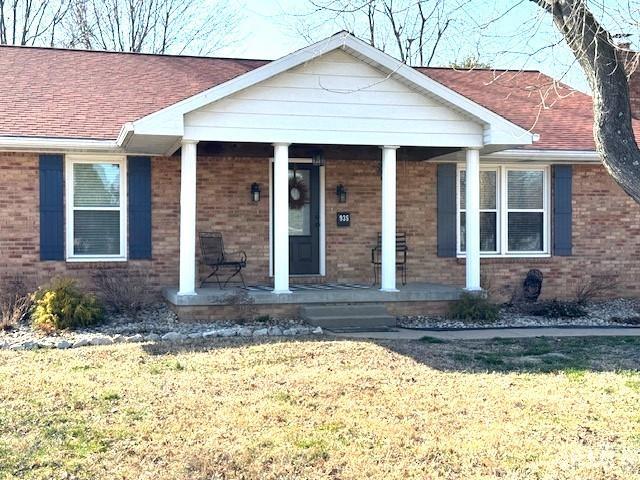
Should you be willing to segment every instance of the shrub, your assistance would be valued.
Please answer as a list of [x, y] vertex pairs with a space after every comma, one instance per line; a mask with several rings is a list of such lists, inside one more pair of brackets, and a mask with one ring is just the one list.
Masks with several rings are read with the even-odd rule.
[[15, 327], [20, 322], [25, 319], [28, 314], [32, 304], [31, 296], [23, 281], [18, 278], [12, 280], [6, 281], [0, 284], [0, 330], [3, 330]]
[[597, 297], [601, 297], [609, 295], [616, 289], [619, 284], [618, 280], [612, 276], [605, 275], [605, 276], [592, 277], [579, 282], [574, 292], [574, 297], [576, 302], [581, 305], [585, 305]]
[[78, 287], [76, 282], [72, 279], [64, 278], [55, 279], [46, 286], [39, 288], [33, 296], [34, 306], [31, 316], [33, 327], [49, 332], [66, 329], [72, 329], [99, 323], [103, 318], [103, 307], [96, 297], [90, 294], [83, 293]]
[[153, 295], [150, 285], [148, 274], [140, 270], [118, 269], [105, 269], [99, 271], [94, 275], [93, 280], [98, 294], [107, 309], [115, 313], [124, 313], [135, 317], [144, 308], [153, 302]]
[[499, 306], [489, 300], [484, 296], [464, 292], [461, 296], [459, 300], [451, 304], [449, 312], [449, 317], [457, 320], [487, 323], [495, 322], [499, 317]]
[[527, 309], [527, 313], [535, 316], [539, 316], [547, 318], [576, 318], [584, 316], [587, 313], [584, 309], [578, 302], [570, 301], [560, 301], [553, 299], [555, 300], [541, 302], [531, 305]]

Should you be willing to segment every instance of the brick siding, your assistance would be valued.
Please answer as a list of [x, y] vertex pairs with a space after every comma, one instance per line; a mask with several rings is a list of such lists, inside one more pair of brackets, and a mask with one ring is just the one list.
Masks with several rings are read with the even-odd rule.
[[[37, 285], [56, 275], [74, 276], [89, 285], [92, 273], [98, 268], [141, 268], [149, 271], [154, 287], [176, 286], [178, 281], [179, 197], [180, 161], [178, 157], [153, 158], [152, 165], [153, 260], [100, 264], [39, 261], [38, 154], [0, 153], [0, 265], [2, 278], [21, 274], [30, 284]], [[543, 296], [570, 296], [577, 283], [585, 278], [604, 275], [615, 275], [620, 283], [618, 294], [639, 296], [637, 281], [640, 275], [640, 207], [624, 194], [600, 166], [575, 166], [573, 181], [573, 256], [530, 259], [482, 259], [483, 278], [496, 291], [507, 297], [530, 268], [539, 268], [545, 276]], [[246, 250], [249, 260], [245, 275], [249, 282], [260, 283], [269, 282], [269, 159], [264, 157], [207, 156], [198, 158], [197, 231], [214, 230], [223, 232], [227, 250]], [[370, 251], [380, 230], [380, 186], [379, 159], [372, 153], [371, 158], [341, 159], [338, 149], [326, 158], [326, 277], [315, 281], [372, 282]], [[408, 280], [462, 285], [464, 281], [464, 260], [436, 257], [436, 165], [428, 162], [398, 161], [397, 229], [407, 231], [409, 249]], [[337, 228], [336, 211], [349, 211], [352, 215], [351, 228]], [[346, 204], [338, 204], [334, 189], [340, 182], [346, 187], [349, 196]], [[258, 204], [251, 201], [249, 191], [253, 182], [261, 184], [262, 198]], [[207, 271], [200, 265], [200, 275]]]

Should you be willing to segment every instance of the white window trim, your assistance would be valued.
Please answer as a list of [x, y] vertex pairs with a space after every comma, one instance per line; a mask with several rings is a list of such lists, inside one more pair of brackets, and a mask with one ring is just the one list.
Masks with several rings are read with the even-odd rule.
[[[481, 258], [546, 258], [551, 256], [550, 242], [551, 234], [551, 216], [550, 212], [551, 200], [551, 190], [550, 186], [551, 178], [550, 165], [494, 164], [481, 164], [480, 171], [497, 171], [497, 250], [497, 252], [480, 252]], [[507, 180], [509, 170], [544, 171], [543, 196], [543, 251], [536, 251], [528, 252], [520, 251], [512, 252], [508, 250], [508, 211], [520, 211], [522, 209], [508, 209], [507, 197], [508, 193]], [[456, 185], [456, 249], [458, 258], [466, 258], [466, 253], [460, 250], [460, 215], [461, 211], [460, 180], [460, 172], [465, 170], [465, 164], [457, 164]], [[540, 210], [534, 210], [525, 209], [524, 211], [539, 212]]]
[[[121, 262], [127, 260], [127, 198], [127, 164], [126, 157], [121, 155], [65, 155], [65, 219], [66, 241], [66, 262]], [[120, 253], [116, 255], [80, 255], [74, 254], [74, 209], [73, 202], [73, 165], [80, 163], [104, 163], [119, 164], [120, 170]], [[101, 210], [100, 206], [88, 210]]]

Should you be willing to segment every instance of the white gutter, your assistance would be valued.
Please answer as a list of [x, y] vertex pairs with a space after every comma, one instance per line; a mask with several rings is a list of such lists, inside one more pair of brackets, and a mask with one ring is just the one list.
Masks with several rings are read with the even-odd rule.
[[67, 138], [27, 137], [7, 137], [0, 136], [0, 151], [32, 152], [45, 153], [62, 153], [71, 151], [78, 152], [97, 152], [120, 153], [124, 150], [118, 146], [117, 141], [109, 140], [77, 139]]
[[134, 126], [132, 122], [126, 122], [122, 127], [116, 140], [117, 145], [123, 148], [126, 148], [131, 136], [134, 132]]
[[561, 150], [546, 150], [524, 149], [513, 149], [511, 150], [505, 150], [482, 156], [483, 158], [490, 159], [529, 162], [560, 162], [583, 163], [601, 163], [601, 156], [595, 151]]

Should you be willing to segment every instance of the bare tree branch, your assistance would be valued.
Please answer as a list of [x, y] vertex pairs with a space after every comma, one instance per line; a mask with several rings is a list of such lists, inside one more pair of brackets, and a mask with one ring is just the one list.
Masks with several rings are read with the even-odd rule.
[[624, 53], [614, 42], [611, 35], [595, 18], [584, 0], [531, 0], [550, 13], [557, 28], [561, 33], [581, 66], [591, 87], [593, 98], [594, 124], [594, 137], [597, 149], [607, 170], [616, 181], [636, 202], [640, 203], [640, 151], [636, 142], [633, 129], [627, 75], [624, 68], [626, 57]]

